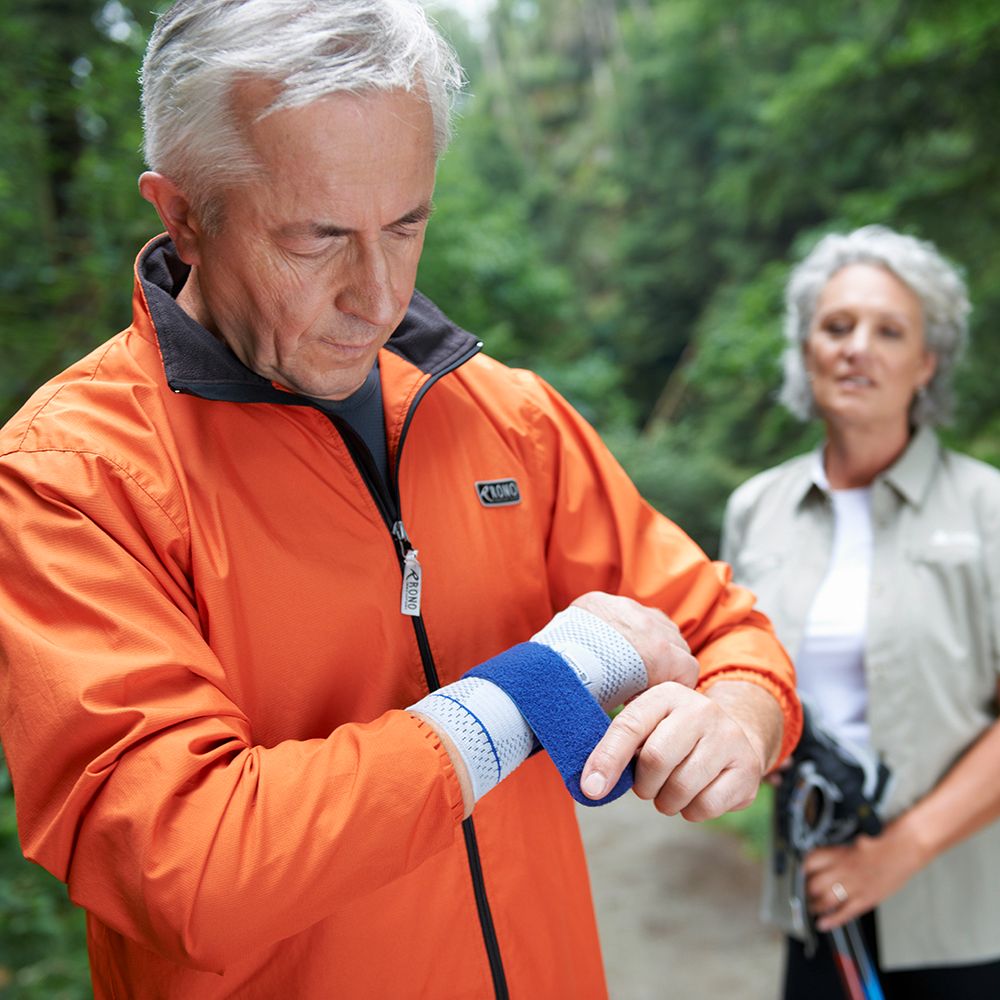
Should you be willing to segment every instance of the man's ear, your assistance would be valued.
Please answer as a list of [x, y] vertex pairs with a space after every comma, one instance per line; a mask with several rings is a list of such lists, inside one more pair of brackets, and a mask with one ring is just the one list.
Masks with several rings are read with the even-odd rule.
[[182, 261], [190, 265], [197, 265], [199, 261], [203, 229], [194, 214], [190, 200], [171, 179], [157, 172], [147, 171], [140, 175], [138, 184], [141, 195], [153, 205], [172, 240]]

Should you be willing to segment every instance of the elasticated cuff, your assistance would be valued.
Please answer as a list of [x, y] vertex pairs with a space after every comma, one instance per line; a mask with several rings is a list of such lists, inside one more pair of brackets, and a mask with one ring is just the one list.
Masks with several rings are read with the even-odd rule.
[[454, 764], [439, 735], [435, 730], [433, 726], [423, 719], [415, 716], [410, 717], [416, 724], [422, 737], [431, 743], [441, 760], [448, 792], [448, 804], [456, 825], [461, 824], [464, 818], [465, 805], [460, 781], [455, 771]]

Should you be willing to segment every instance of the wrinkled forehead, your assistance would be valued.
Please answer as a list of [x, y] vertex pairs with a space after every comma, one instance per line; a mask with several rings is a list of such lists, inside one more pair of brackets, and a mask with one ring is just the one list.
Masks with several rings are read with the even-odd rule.
[[436, 165], [433, 125], [429, 106], [416, 95], [401, 91], [330, 95], [303, 106], [279, 110], [260, 118], [252, 111], [267, 94], [267, 88], [250, 87], [244, 94], [247, 147], [259, 167], [252, 178], [228, 191], [227, 202], [232, 206], [242, 200], [250, 216], [269, 228], [297, 223], [354, 231], [374, 231], [423, 209], [428, 212], [434, 188]]

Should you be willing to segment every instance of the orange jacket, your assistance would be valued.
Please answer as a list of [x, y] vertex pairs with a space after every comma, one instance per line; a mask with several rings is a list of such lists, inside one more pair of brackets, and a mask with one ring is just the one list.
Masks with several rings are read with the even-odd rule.
[[[591, 589], [620, 592], [664, 609], [682, 628], [704, 671], [757, 678], [786, 705], [786, 750], [798, 731], [791, 668], [747, 592], [729, 585], [729, 568], [709, 561], [680, 530], [645, 504], [589, 426], [541, 380], [477, 354], [479, 345], [419, 296], [380, 359], [389, 460], [399, 486], [373, 494], [333, 420], [246, 370], [212, 338], [178, 328], [164, 304], [181, 273], [164, 236], [146, 247], [138, 260], [133, 325], [38, 391], [0, 434], [0, 731], [12, 774], [24, 853], [67, 882], [74, 901], [87, 910], [92, 971], [97, 998], [462, 997], [589, 998], [606, 992], [573, 803], [545, 754], [538, 754], [483, 799], [463, 825], [458, 781], [435, 735], [402, 708], [532, 633], [574, 597]], [[389, 531], [397, 507], [424, 568], [421, 618], [400, 615], [401, 548]], [[484, 507], [476, 482], [516, 479], [521, 503]]]

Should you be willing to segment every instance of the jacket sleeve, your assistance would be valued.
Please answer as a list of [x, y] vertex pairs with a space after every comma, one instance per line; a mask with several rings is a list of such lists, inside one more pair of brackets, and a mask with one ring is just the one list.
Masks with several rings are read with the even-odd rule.
[[732, 583], [730, 566], [710, 559], [678, 526], [647, 504], [593, 429], [552, 388], [534, 379], [538, 479], [549, 481], [551, 513], [548, 565], [554, 599], [559, 609], [584, 592], [598, 590], [627, 595], [645, 604], [661, 608], [678, 625], [701, 665], [700, 690], [722, 679], [751, 681], [771, 692], [783, 710], [784, 726], [781, 760], [795, 747], [801, 728], [801, 709], [795, 691], [794, 667], [765, 616], [754, 608], [754, 594]]
[[169, 514], [133, 477], [106, 458], [54, 451], [11, 454], [0, 459], [0, 732], [14, 784], [23, 852], [69, 885], [71, 898], [115, 930], [184, 965], [220, 972], [238, 952], [289, 937], [359, 896], [386, 885], [452, 845], [462, 816], [461, 792], [447, 755], [431, 730], [403, 711], [391, 711], [368, 724], [343, 725], [325, 739], [285, 742], [268, 749], [252, 743], [250, 722], [226, 694], [224, 676], [201, 632], [192, 585], [184, 576], [185, 540]]

